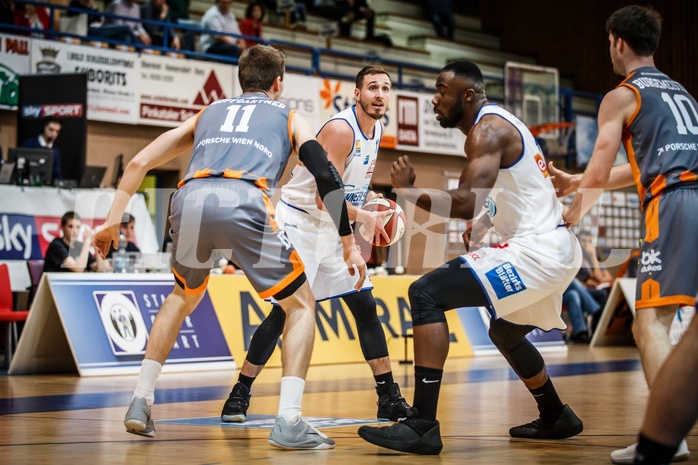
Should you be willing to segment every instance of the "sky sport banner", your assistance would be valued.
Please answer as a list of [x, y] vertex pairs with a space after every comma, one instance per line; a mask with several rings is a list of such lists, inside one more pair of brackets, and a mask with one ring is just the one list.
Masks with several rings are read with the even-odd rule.
[[442, 128], [435, 117], [434, 108], [431, 102], [433, 95], [401, 91], [393, 96], [391, 105], [394, 109], [397, 119], [396, 123], [397, 145], [398, 150], [418, 151], [450, 155], [464, 156], [465, 136], [459, 130]]
[[31, 48], [31, 73], [40, 74], [75, 73], [86, 73], [88, 78], [88, 100], [87, 118], [93, 120], [134, 124], [138, 121], [138, 104], [137, 99], [139, 86], [140, 60], [137, 54], [113, 50], [34, 39]]
[[197, 113], [205, 106], [217, 100], [235, 96], [234, 76], [236, 76], [232, 65], [142, 54], [140, 58], [140, 78], [138, 82], [139, 114], [139, 123], [144, 124], [174, 127]]
[[31, 39], [24, 37], [4, 34], [0, 34], [0, 109], [12, 109], [16, 108], [18, 104], [19, 88], [18, 75], [29, 73], [30, 67], [30, 47]]

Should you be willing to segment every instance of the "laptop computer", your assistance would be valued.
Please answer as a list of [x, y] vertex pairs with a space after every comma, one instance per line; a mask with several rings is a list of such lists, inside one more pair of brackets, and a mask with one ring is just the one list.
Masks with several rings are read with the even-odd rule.
[[100, 187], [103, 179], [106, 172], [107, 168], [102, 166], [93, 166], [87, 165], [84, 172], [79, 184], [79, 188], [96, 188]]
[[0, 184], [11, 184], [13, 180], [12, 178], [14, 173], [15, 163], [5, 162], [0, 167]]

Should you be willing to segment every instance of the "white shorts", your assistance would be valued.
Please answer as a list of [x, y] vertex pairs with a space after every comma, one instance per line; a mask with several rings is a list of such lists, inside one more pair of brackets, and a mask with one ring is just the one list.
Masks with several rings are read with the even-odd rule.
[[580, 246], [574, 234], [564, 227], [558, 227], [556, 230], [543, 234], [511, 238], [509, 242], [483, 248], [461, 256], [469, 265], [479, 280], [490, 301], [490, 306], [496, 318], [502, 318], [515, 324], [532, 325], [547, 331], [555, 328], [564, 329], [566, 325], [560, 316], [562, 305], [562, 294], [577, 273], [582, 263], [582, 255]]
[[[354, 276], [350, 275], [343, 257], [343, 247], [336, 228], [333, 223], [316, 219], [280, 201], [276, 205], [276, 219], [280, 228], [284, 230], [291, 243], [298, 253], [305, 266], [305, 273], [316, 301], [339, 297], [356, 292], [354, 288], [358, 280], [358, 271]], [[373, 289], [373, 285], [367, 277], [361, 290]]]

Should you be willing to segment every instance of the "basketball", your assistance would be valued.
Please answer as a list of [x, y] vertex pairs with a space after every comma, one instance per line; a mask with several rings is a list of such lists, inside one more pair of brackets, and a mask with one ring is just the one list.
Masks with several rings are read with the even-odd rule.
[[[364, 205], [362, 209], [370, 212], [381, 211], [394, 210], [393, 214], [383, 218], [383, 224], [386, 231], [390, 238], [390, 242], [386, 242], [383, 236], [371, 243], [375, 246], [384, 247], [389, 246], [397, 242], [403, 235], [405, 230], [406, 220], [405, 215], [401, 207], [392, 200], [385, 198], [375, 198]], [[362, 224], [359, 228], [359, 232], [364, 239], [368, 241], [371, 239], [370, 234], [367, 232]]]

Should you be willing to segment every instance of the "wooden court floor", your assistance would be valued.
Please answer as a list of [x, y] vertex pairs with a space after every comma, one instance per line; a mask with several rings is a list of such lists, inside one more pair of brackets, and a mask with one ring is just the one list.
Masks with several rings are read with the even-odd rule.
[[[562, 441], [535, 441], [510, 439], [508, 427], [532, 421], [537, 415], [533, 399], [500, 356], [453, 359], [448, 361], [438, 410], [445, 447], [439, 457], [426, 457], [393, 453], [364, 442], [356, 433], [359, 425], [374, 422], [376, 410], [372, 379], [367, 364], [310, 367], [303, 407], [305, 417], [322, 417], [323, 431], [337, 441], [337, 448], [329, 451], [282, 451], [267, 445], [269, 419], [277, 412], [279, 369], [266, 369], [253, 387], [249, 426], [223, 426], [219, 420], [221, 406], [238, 372], [214, 372], [161, 375], [153, 414], [158, 435], [152, 440], [125, 433], [122, 421], [137, 376], [81, 378], [75, 375], [12, 376], [0, 375], [0, 464], [277, 464], [282, 465], [377, 464], [607, 464], [610, 451], [633, 442], [643, 416], [647, 391], [635, 347], [600, 348], [570, 345], [568, 351], [544, 354], [563, 402], [569, 403], [586, 424], [582, 435]], [[394, 363], [393, 371], [409, 402], [413, 396], [412, 366]], [[698, 464], [698, 439], [695, 428], [687, 440], [694, 453], [688, 463]]]

